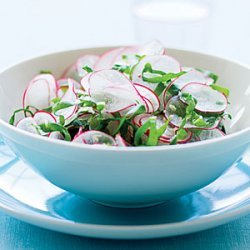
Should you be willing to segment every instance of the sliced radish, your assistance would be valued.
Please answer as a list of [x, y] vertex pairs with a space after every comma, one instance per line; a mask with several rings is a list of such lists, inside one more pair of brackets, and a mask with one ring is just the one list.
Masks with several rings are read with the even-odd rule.
[[41, 124], [52, 123], [56, 123], [56, 119], [53, 114], [49, 113], [45, 111], [40, 111], [36, 112], [34, 116], [33, 117], [33, 118], [39, 126]]
[[154, 90], [156, 88], [157, 84], [150, 83], [146, 82], [143, 81], [142, 76], [142, 72], [146, 64], [149, 63], [151, 64], [153, 69], [162, 71], [166, 73], [179, 73], [181, 69], [179, 62], [175, 59], [169, 56], [165, 55], [159, 55], [155, 56], [147, 56], [144, 58], [136, 65], [132, 74], [132, 81], [138, 83], [145, 85]]
[[75, 138], [74, 138], [73, 142], [86, 144], [95, 145], [99, 144], [103, 145], [116, 146], [116, 142], [113, 137], [112, 137], [107, 134], [100, 131], [92, 130], [90, 130], [82, 133]]
[[35, 120], [31, 117], [27, 117], [22, 119], [17, 123], [16, 127], [25, 131], [35, 134], [41, 134], [38, 131], [37, 127], [38, 125]]
[[103, 71], [93, 72], [89, 78], [90, 96], [96, 101], [104, 101], [106, 104], [106, 112], [118, 112], [127, 108], [133, 105], [135, 105], [138, 100], [141, 99], [134, 87], [128, 78], [121, 73], [115, 70], [101, 70]]
[[64, 136], [59, 132], [57, 131], [53, 131], [55, 132], [51, 132], [49, 135], [49, 138], [60, 140], [64, 140]]
[[[185, 116], [186, 105], [180, 100], [178, 96], [174, 96], [170, 98], [166, 105], [165, 111], [165, 115], [172, 125], [176, 127], [180, 127], [181, 124], [184, 116]], [[186, 129], [201, 129], [201, 128], [196, 126], [187, 121], [187, 122], [184, 127]], [[220, 121], [218, 120], [217, 120], [214, 125], [208, 128], [202, 128], [202, 129], [206, 130], [213, 129], [217, 127]]]
[[[159, 139], [159, 141], [166, 143], [169, 143], [174, 136], [175, 136], [176, 130], [176, 129], [170, 126], [169, 125], [163, 134]], [[160, 115], [158, 115], [156, 121], [156, 125], [158, 129], [162, 126], [163, 126], [166, 121], [166, 119], [164, 116]], [[179, 140], [178, 143], [184, 143], [190, 140], [192, 136], [192, 134], [190, 131], [186, 130], [187, 134], [186, 138], [182, 139], [184, 140]], [[144, 116], [146, 115], [140, 117], [139, 122], [140, 126], [141, 126], [153, 115], [148, 116]]]
[[152, 103], [147, 97], [143, 96], [142, 95], [142, 99], [144, 103], [145, 109], [146, 107], [146, 112], [148, 113], [152, 113], [154, 111], [154, 107]]
[[96, 71], [106, 69], [111, 69], [113, 66], [115, 60], [118, 55], [120, 55], [120, 54], [124, 48], [114, 48], [116, 49], [112, 49], [104, 53], [99, 59], [94, 66], [94, 68]]
[[200, 72], [194, 69], [193, 69], [182, 75], [173, 81], [174, 85], [180, 89], [181, 89], [187, 84], [191, 82], [194, 82], [201, 83], [209, 85], [213, 83], [213, 79], [210, 79], [212, 78], [206, 76]]
[[117, 134], [115, 137], [115, 139], [117, 146], [124, 147], [128, 146], [127, 145], [126, 141], [124, 140], [120, 134]]
[[220, 130], [221, 129], [216, 128], [212, 130], [202, 130], [200, 134], [199, 135], [200, 140], [205, 140], [221, 137], [225, 136], [225, 133]]
[[152, 111], [150, 108], [149, 111], [150, 113], [154, 112], [158, 110], [160, 106], [160, 102], [158, 96], [149, 88], [144, 85], [138, 84], [139, 83], [134, 83], [134, 85], [137, 90], [142, 97], [144, 99], [149, 102], [152, 106]]
[[[164, 55], [165, 53], [165, 49], [163, 45], [158, 41], [157, 40], [153, 40], [153, 41], [147, 43], [141, 46], [135, 46], [127, 47], [120, 51], [120, 52], [115, 58], [113, 62], [113, 66], [114, 64], [125, 65], [135, 65], [138, 61], [138, 57], [137, 59], [135, 55], [141, 55], [141, 56], [145, 55], [149, 56], [158, 55]], [[122, 57], [123, 55], [127, 56], [126, 60], [125, 61]]]
[[89, 79], [92, 73], [90, 73], [86, 75], [81, 79], [81, 85], [83, 89], [84, 89], [86, 93], [89, 93]]
[[23, 106], [24, 108], [28, 106], [28, 105], [33, 106], [39, 109], [43, 109], [49, 107], [51, 104], [51, 100], [55, 98], [57, 95], [57, 84], [54, 77], [50, 74], [40, 74], [33, 78], [24, 92], [23, 97]]
[[94, 66], [100, 58], [100, 56], [96, 55], [85, 55], [81, 57], [77, 60], [76, 64], [76, 68], [77, 72], [80, 77], [81, 78], [85, 76], [85, 75], [89, 73], [87, 72], [82, 68], [85, 66], [87, 66], [91, 68], [91, 69], [95, 67]]
[[[137, 63], [138, 61], [138, 57], [137, 59], [135, 55], [136, 55], [138, 51], [138, 47], [136, 46], [130, 46], [132, 47], [127, 47], [120, 51], [120, 52], [115, 58], [113, 62], [113, 65], [117, 64], [122, 65], [133, 65]], [[121, 57], [126, 56], [127, 56], [127, 59], [125, 60]]]
[[87, 66], [93, 69], [95, 64], [96, 64], [100, 57], [98, 55], [94, 55], [88, 54], [90, 55], [84, 55], [77, 59], [76, 63], [75, 63], [67, 68], [63, 73], [61, 77], [62, 78], [71, 78], [79, 82], [81, 81], [82, 77], [89, 73], [84, 70], [83, 69], [84, 66]]
[[75, 91], [82, 90], [82, 85], [80, 83], [73, 79], [69, 78], [62, 78], [57, 81], [58, 87], [57, 93], [58, 97], [62, 98], [63, 94], [64, 95], [68, 88], [69, 83], [69, 79], [74, 85]]
[[[201, 112], [210, 113], [221, 113], [226, 109], [227, 105], [227, 98], [220, 92], [213, 89], [209, 86], [201, 83], [189, 83], [182, 88], [181, 92], [184, 93], [191, 94], [197, 101], [197, 103], [195, 109]], [[185, 100], [181, 97], [180, 97], [183, 102], [185, 102]]]
[[146, 117], [150, 117], [152, 115], [147, 114], [141, 114], [139, 115], [138, 115], [133, 118], [133, 122], [136, 126], [140, 127], [141, 125], [140, 121], [142, 117], [144, 117], [146, 115]]
[[137, 54], [142, 55], [162, 55], [166, 54], [166, 51], [162, 43], [157, 40], [153, 40], [153, 41], [147, 43], [143, 45], [138, 48]]
[[64, 72], [62, 74], [60, 78], [69, 78], [73, 79], [77, 81], [80, 81], [80, 78], [78, 74], [77, 75], [77, 70], [76, 63], [73, 64], [66, 68]]
[[62, 78], [58, 80], [57, 79], [58, 88], [65, 87], [67, 89], [68, 89], [69, 81], [69, 80], [74, 84], [74, 88], [77, 89], [82, 89], [82, 88], [81, 84], [77, 81], [71, 78]]
[[68, 89], [64, 95], [63, 96], [61, 100], [63, 102], [69, 103], [73, 105], [72, 106], [56, 111], [55, 115], [58, 116], [64, 116], [65, 119], [69, 119], [76, 113], [77, 109], [76, 101], [77, 99], [77, 94], [76, 94], [73, 82], [69, 79], [68, 83], [69, 83]]

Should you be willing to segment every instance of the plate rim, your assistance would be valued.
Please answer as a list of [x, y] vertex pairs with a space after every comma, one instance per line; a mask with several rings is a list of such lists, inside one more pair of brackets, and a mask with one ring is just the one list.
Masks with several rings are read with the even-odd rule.
[[26, 212], [30, 209], [25, 207], [23, 211], [13, 209], [9, 206], [5, 205], [0, 201], [0, 210], [5, 213], [13, 217], [22, 221], [42, 228], [69, 234], [96, 238], [117, 239], [144, 239], [168, 237], [192, 233], [204, 230], [218, 226], [250, 214], [250, 199], [246, 199], [245, 201], [241, 202], [238, 206], [234, 207], [227, 211], [216, 212], [213, 214], [209, 215], [193, 220], [181, 221], [183, 222], [166, 223], [154, 225], [109, 225], [95, 224], [74, 222], [74, 221], [63, 219], [50, 217], [47, 215], [41, 214], [37, 211], [32, 211], [32, 215]]

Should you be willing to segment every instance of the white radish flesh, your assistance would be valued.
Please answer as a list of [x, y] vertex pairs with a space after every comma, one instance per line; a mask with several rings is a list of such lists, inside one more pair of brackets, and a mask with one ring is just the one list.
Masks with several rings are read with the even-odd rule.
[[94, 145], [103, 145], [116, 146], [116, 142], [113, 137], [112, 137], [107, 134], [100, 131], [91, 130], [82, 133], [75, 138], [74, 138], [73, 142], [85, 144]]
[[94, 67], [94, 66], [100, 58], [98, 55], [85, 55], [81, 57], [77, 60], [76, 64], [76, 68], [77, 72], [81, 79], [83, 77], [84, 77], [88, 72], [82, 68], [85, 66], [87, 66], [91, 68], [92, 70]]
[[[134, 46], [132, 47], [127, 47], [122, 50], [118, 54], [115, 58], [113, 62], [113, 65], [117, 64], [120, 65], [128, 65], [130, 66], [136, 64], [138, 62], [138, 58], [134, 55], [136, 55], [138, 51], [138, 47]], [[123, 59], [123, 55], [124, 56], [128, 57], [125, 59]]]
[[33, 106], [39, 109], [43, 109], [49, 107], [51, 104], [51, 100], [57, 97], [57, 84], [54, 77], [50, 74], [41, 74], [33, 78], [33, 79], [28, 86], [25, 91], [23, 95], [23, 106], [24, 108], [28, 106], [28, 105]]
[[[201, 112], [210, 113], [221, 113], [226, 109], [227, 105], [227, 98], [221, 93], [204, 84], [198, 83], [189, 83], [183, 87], [181, 91], [182, 93], [186, 93], [192, 95], [192, 97], [196, 99], [197, 103], [195, 107], [195, 109]], [[185, 101], [181, 96], [181, 99], [184, 103]]]
[[62, 78], [71, 78], [77, 81], [78, 82], [80, 82], [83, 76], [85, 76], [88, 72], [82, 69], [85, 66], [87, 66], [93, 69], [95, 64], [96, 64], [100, 57], [98, 55], [94, 55], [88, 54], [89, 55], [84, 55], [77, 59], [77, 61], [66, 69], [63, 73], [61, 77]]
[[165, 48], [164, 47], [162, 43], [157, 40], [153, 40], [153, 41], [147, 43], [143, 45], [138, 48], [137, 54], [142, 55], [161, 55], [166, 54]]
[[40, 111], [36, 112], [33, 118], [36, 122], [38, 125], [43, 124], [52, 123], [56, 123], [56, 119], [53, 115], [53, 114], [43, 111]]
[[106, 104], [106, 112], [117, 112], [125, 109], [131, 106], [136, 104], [139, 99], [141, 99], [134, 87], [128, 78], [121, 73], [117, 71], [113, 70], [104, 70], [93, 73], [89, 79], [90, 94], [92, 98], [96, 101], [104, 101]]
[[69, 81], [73, 82], [75, 90], [75, 91], [79, 92], [84, 89], [82, 89], [82, 85], [80, 83], [73, 79], [69, 78], [62, 78], [57, 81], [58, 87], [57, 93], [58, 97], [62, 98], [65, 93], [68, 89], [69, 83]]
[[212, 138], [217, 138], [225, 136], [224, 131], [223, 133], [220, 129], [216, 128], [212, 130], [202, 130], [200, 134], [198, 135], [199, 139], [203, 141], [203, 140], [214, 139]]
[[126, 141], [122, 138], [120, 134], [117, 134], [115, 137], [115, 139], [117, 146], [122, 147], [126, 147], [127, 146]]
[[[185, 115], [186, 105], [180, 100], [178, 96], [172, 96], [166, 104], [165, 113], [166, 118], [171, 122], [169, 123], [176, 127], [180, 127], [181, 124]], [[187, 121], [184, 127], [186, 129], [202, 129], [190, 123], [190, 121]], [[205, 128], [201, 128], [203, 129], [213, 129], [217, 127], [219, 123], [219, 120], [217, 120], [211, 127]]]
[[94, 66], [94, 70], [99, 71], [99, 70], [110, 69], [112, 68], [115, 60], [118, 55], [120, 55], [120, 54], [124, 48], [114, 48], [116, 49], [112, 49], [104, 53], [99, 59]]
[[194, 69], [193, 69], [182, 75], [173, 81], [174, 85], [178, 88], [181, 89], [187, 84], [193, 82], [201, 83], [209, 85], [213, 83], [213, 80], [210, 78], [206, 76], [202, 73]]
[[76, 94], [73, 82], [70, 80], [69, 79], [69, 84], [68, 89], [64, 95], [63, 96], [61, 101], [64, 102], [72, 104], [72, 106], [56, 111], [55, 115], [59, 117], [59, 116], [63, 116], [65, 119], [69, 119], [70, 118], [76, 113], [77, 109], [76, 100], [77, 102], [77, 94]]
[[64, 140], [64, 136], [59, 132], [57, 131], [53, 131], [55, 132], [51, 132], [49, 135], [49, 138], [60, 140]]
[[28, 118], [24, 118], [17, 123], [16, 127], [22, 130], [35, 134], [41, 134], [38, 131], [37, 127], [38, 125], [35, 120], [31, 117], [26, 117]]
[[157, 86], [157, 84], [145, 82], [142, 78], [142, 72], [144, 68], [144, 67], [147, 63], [151, 64], [151, 65], [153, 69], [162, 71], [166, 73], [179, 73], [181, 68], [179, 62], [175, 59], [169, 56], [165, 55], [160, 55], [155, 56], [147, 56], [144, 58], [136, 65], [132, 74], [132, 81], [136, 83], [140, 83], [149, 87], [150, 88], [154, 90]]
[[153, 110], [148, 111], [150, 112], [154, 112], [158, 110], [160, 106], [160, 102], [158, 96], [149, 88], [145, 86], [140, 84], [134, 83], [135, 88], [136, 88], [140, 95], [151, 103], [153, 107]]

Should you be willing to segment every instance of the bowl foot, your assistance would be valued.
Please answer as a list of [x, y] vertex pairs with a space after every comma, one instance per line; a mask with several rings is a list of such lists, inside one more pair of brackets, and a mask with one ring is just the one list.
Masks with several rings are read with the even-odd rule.
[[90, 200], [93, 202], [99, 204], [97, 205], [109, 206], [107, 207], [124, 208], [143, 208], [155, 206], [165, 203], [165, 201], [156, 202], [152, 203], [120, 203], [106, 202], [108, 203], [104, 202], [95, 200]]

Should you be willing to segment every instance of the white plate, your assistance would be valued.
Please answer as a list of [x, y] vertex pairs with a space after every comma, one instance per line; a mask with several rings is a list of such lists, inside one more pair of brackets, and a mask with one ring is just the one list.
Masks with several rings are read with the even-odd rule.
[[126, 209], [106, 207], [78, 197], [62, 190], [56, 187], [47, 181], [32, 170], [21, 160], [12, 153], [7, 146], [1, 143], [0, 148], [0, 209], [10, 215], [21, 220], [44, 228], [76, 235], [94, 237], [118, 239], [141, 239], [163, 237], [185, 234], [202, 230], [214, 227], [230, 221], [250, 213], [250, 152], [247, 154], [233, 166], [220, 178], [208, 186], [198, 191], [174, 200], [169, 201], [164, 204], [148, 208], [132, 209]]

